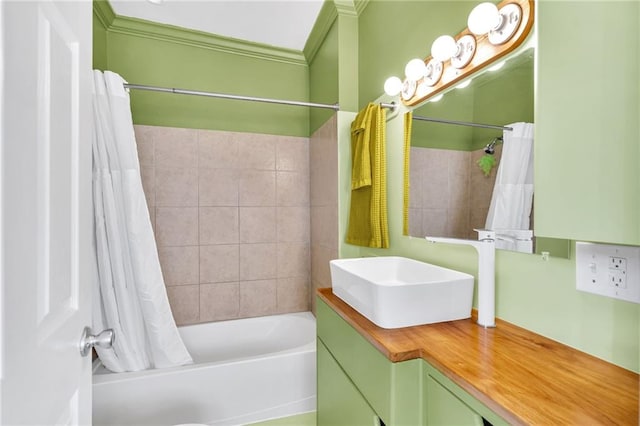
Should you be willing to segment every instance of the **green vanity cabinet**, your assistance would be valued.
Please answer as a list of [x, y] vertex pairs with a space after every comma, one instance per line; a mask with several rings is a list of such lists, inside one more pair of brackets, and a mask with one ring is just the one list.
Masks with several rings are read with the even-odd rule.
[[480, 426], [484, 424], [483, 420], [494, 426], [508, 425], [507, 422], [461, 388], [428, 363], [423, 362], [423, 390], [425, 402], [423, 408], [427, 426]]
[[507, 424], [506, 422], [421, 358], [395, 363], [391, 362], [325, 303], [317, 298], [318, 368], [317, 426], [342, 425], [349, 426], [364, 425], [409, 426], [482, 425], [484, 419], [497, 426]]
[[317, 380], [318, 391], [317, 410], [318, 415], [317, 424], [321, 425], [360, 426], [370, 426], [379, 425], [378, 417], [366, 400], [344, 372], [322, 343], [318, 340], [317, 351], [317, 365], [319, 373]]
[[[399, 363], [392, 363], [368, 342], [325, 303], [318, 298], [316, 311], [318, 340], [318, 425], [334, 425], [345, 424], [337, 421], [343, 413], [325, 413], [328, 411], [342, 409], [342, 405], [332, 407], [329, 403], [334, 397], [330, 393], [347, 393], [348, 386], [342, 386], [337, 390], [338, 385], [330, 383], [324, 374], [335, 375], [324, 370], [331, 363], [322, 358], [331, 357], [343, 372], [345, 377], [357, 390], [379, 418], [388, 426], [395, 425], [406, 425], [414, 426], [423, 424], [421, 406], [421, 360], [417, 359]], [[325, 419], [335, 419], [335, 422], [324, 422]]]

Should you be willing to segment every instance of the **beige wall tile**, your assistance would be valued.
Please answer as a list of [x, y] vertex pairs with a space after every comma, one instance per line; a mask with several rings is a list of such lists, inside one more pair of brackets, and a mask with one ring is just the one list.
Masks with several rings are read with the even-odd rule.
[[166, 168], [198, 168], [198, 154], [197, 131], [193, 129], [187, 129], [164, 127], [154, 127], [153, 134], [155, 149], [155, 166]]
[[485, 228], [486, 220], [488, 213], [488, 207], [486, 208], [472, 208], [470, 211], [470, 222], [469, 226], [471, 231], [472, 239], [477, 239], [477, 233], [472, 229], [481, 229]]
[[200, 283], [213, 283], [239, 281], [240, 257], [239, 245], [235, 244], [230, 245], [204, 245], [200, 246], [200, 255], [199, 259], [200, 271]]
[[250, 170], [243, 170], [240, 175], [239, 190], [239, 206], [276, 206], [276, 175], [275, 171]]
[[310, 154], [310, 199], [311, 205], [330, 205], [337, 204], [338, 193], [337, 168], [338, 161], [337, 150], [337, 119], [335, 115], [312, 135], [309, 148]]
[[338, 258], [338, 254], [337, 249], [333, 250], [320, 246], [311, 246], [311, 274], [312, 280], [316, 282], [323, 287], [331, 287], [331, 279], [329, 261]]
[[274, 254], [277, 253], [277, 244], [267, 243], [259, 244], [240, 244], [240, 281], [268, 279], [276, 278], [277, 274], [277, 263], [274, 258]]
[[309, 171], [309, 139], [306, 138], [279, 136], [276, 143], [276, 170], [287, 171], [296, 171], [304, 173], [308, 175]]
[[200, 168], [199, 173], [199, 200], [200, 206], [238, 206], [239, 171], [232, 169], [206, 169]]
[[277, 274], [278, 278], [295, 277], [307, 277], [310, 272], [310, 247], [308, 243], [278, 243], [277, 262]]
[[198, 168], [161, 168], [157, 167], [155, 172], [156, 182], [156, 206], [176, 206], [185, 207], [198, 205]]
[[174, 285], [199, 284], [199, 246], [182, 246], [180, 247], [158, 247], [159, 258], [163, 274], [165, 285], [170, 286]]
[[238, 138], [242, 135], [232, 132], [209, 130], [198, 130], [199, 168], [224, 169], [237, 168], [239, 163], [239, 151]]
[[429, 208], [433, 209], [438, 208], [446, 208], [449, 204], [450, 196], [449, 177], [447, 172], [442, 173], [442, 168], [431, 170], [427, 170], [423, 171], [421, 185], [423, 193], [421, 197], [422, 205], [421, 203], [422, 208]]
[[199, 232], [200, 244], [205, 245], [239, 243], [239, 230], [238, 207], [200, 207], [199, 211], [200, 217], [200, 225]]
[[140, 168], [141, 179], [146, 201], [148, 207], [153, 207], [156, 205], [155, 188], [155, 167], [147, 167], [145, 166]]
[[275, 170], [276, 146], [276, 141], [278, 136], [272, 135], [244, 133], [238, 140], [240, 162], [237, 167], [244, 169], [265, 170]]
[[276, 242], [276, 207], [240, 207], [239, 234], [241, 243], [255, 243]]
[[156, 208], [154, 207], [150, 207], [149, 210], [149, 217], [154, 233], [154, 237], [156, 241], [156, 244], [158, 244], [157, 241], [156, 220]]
[[279, 313], [299, 312], [309, 310], [310, 306], [310, 283], [308, 277], [297, 277], [293, 278], [281, 278], [277, 280], [277, 309]]
[[155, 165], [154, 156], [154, 149], [153, 132], [154, 126], [134, 125], [134, 130], [140, 167], [152, 167]]
[[271, 280], [240, 281], [240, 317], [251, 317], [275, 314], [277, 311], [277, 300], [276, 296], [277, 288], [277, 281], [273, 279]]
[[278, 207], [277, 212], [277, 224], [278, 242], [309, 242], [310, 238], [310, 209], [307, 207]]
[[194, 207], [156, 207], [156, 238], [159, 246], [173, 246], [198, 245], [198, 209]]
[[311, 208], [311, 241], [315, 244], [321, 245], [330, 248], [338, 248], [338, 206], [315, 206]]
[[413, 208], [409, 208], [409, 229], [408, 231], [410, 236], [415, 236], [420, 237], [428, 235], [423, 229], [423, 209]]
[[199, 322], [199, 297], [200, 285], [186, 285], [184, 286], [177, 286], [167, 287], [167, 293], [172, 312], [177, 325], [182, 325], [191, 324]]
[[200, 285], [200, 321], [203, 322], [225, 320], [238, 318], [239, 314], [240, 300], [239, 283], [235, 282], [231, 283], [205, 284]]
[[309, 206], [309, 179], [308, 174], [304, 173], [283, 171], [278, 171], [276, 179], [277, 185], [277, 206]]
[[422, 231], [425, 236], [431, 236], [450, 237], [448, 225], [448, 213], [447, 209], [422, 209]]

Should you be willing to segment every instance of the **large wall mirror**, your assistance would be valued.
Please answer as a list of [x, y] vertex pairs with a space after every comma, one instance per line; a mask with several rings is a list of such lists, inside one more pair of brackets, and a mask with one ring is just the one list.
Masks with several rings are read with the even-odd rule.
[[[506, 144], [512, 144], [505, 155], [505, 164], [499, 182], [506, 183], [509, 179], [505, 173], [530, 173], [531, 191], [535, 194], [533, 186], [533, 147], [524, 150], [517, 144], [527, 136], [527, 128], [533, 140], [533, 126], [507, 130], [514, 123], [534, 123], [534, 48], [521, 50], [496, 66], [475, 75], [448, 91], [436, 103], [432, 100], [414, 109], [411, 134], [409, 184], [408, 234], [415, 237], [436, 236], [470, 239], [477, 239], [476, 228], [495, 228], [490, 223], [506, 223], [501, 218], [507, 209], [497, 201], [491, 206], [498, 171]], [[526, 226], [506, 226], [498, 232], [496, 244], [497, 248], [528, 253], [549, 252], [552, 256], [568, 257], [569, 241], [534, 237], [533, 211], [518, 214], [527, 216]], [[444, 121], [464, 122], [469, 125], [420, 120], [421, 117]]]

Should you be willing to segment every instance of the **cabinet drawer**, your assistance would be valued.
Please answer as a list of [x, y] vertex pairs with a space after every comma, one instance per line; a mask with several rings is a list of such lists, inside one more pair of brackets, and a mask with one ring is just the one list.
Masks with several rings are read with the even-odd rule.
[[317, 421], [318, 426], [365, 426], [380, 425], [379, 418], [358, 390], [349, 379], [322, 343], [318, 341], [317, 349], [318, 363], [318, 371], [322, 372], [318, 378]]
[[386, 421], [391, 418], [391, 399], [390, 394], [391, 390], [392, 364], [354, 329], [320, 299], [318, 298], [316, 308], [318, 336], [344, 371], [381, 418]]

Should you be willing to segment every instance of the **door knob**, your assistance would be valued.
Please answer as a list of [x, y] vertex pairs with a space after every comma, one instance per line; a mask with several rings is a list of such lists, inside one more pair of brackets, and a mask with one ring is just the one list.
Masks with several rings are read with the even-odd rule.
[[91, 335], [92, 331], [90, 327], [85, 327], [82, 334], [80, 341], [79, 347], [80, 353], [83, 357], [88, 355], [92, 347], [96, 346], [107, 349], [107, 348], [111, 348], [115, 339], [115, 332], [111, 329], [107, 329], [103, 331], [96, 335]]

